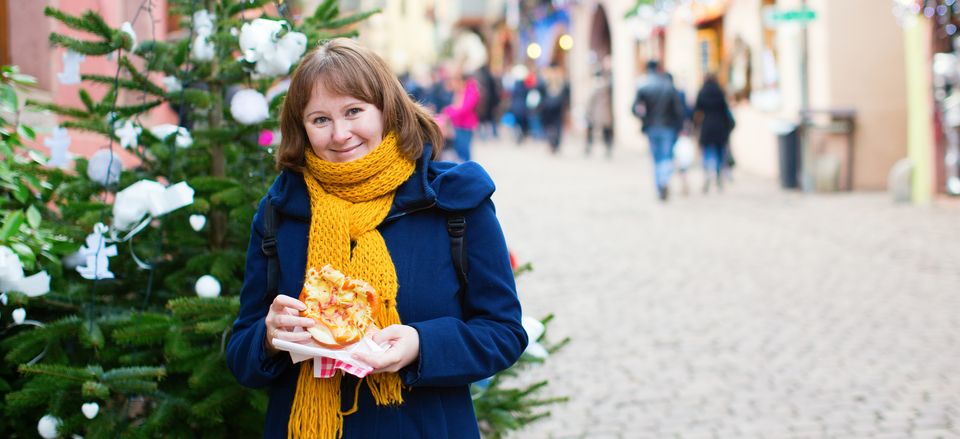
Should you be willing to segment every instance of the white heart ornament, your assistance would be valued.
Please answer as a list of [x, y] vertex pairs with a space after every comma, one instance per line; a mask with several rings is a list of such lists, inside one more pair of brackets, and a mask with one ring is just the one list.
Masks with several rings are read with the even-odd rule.
[[190, 215], [189, 220], [190, 224], [193, 229], [198, 232], [204, 228], [206, 221], [206, 217], [203, 215], [196, 214], [198, 215]]
[[12, 318], [15, 324], [22, 324], [25, 320], [26, 314], [26, 310], [23, 308], [18, 308], [12, 312]]
[[85, 403], [81, 406], [81, 410], [87, 419], [92, 419], [97, 416], [100, 408], [97, 402], [91, 402], [89, 403]]

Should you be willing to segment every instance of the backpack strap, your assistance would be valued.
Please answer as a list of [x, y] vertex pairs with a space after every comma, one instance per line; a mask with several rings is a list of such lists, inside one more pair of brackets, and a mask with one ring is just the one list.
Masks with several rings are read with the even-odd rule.
[[267, 273], [267, 297], [273, 297], [278, 294], [279, 272], [279, 263], [277, 255], [276, 236], [278, 217], [277, 210], [268, 199], [265, 205], [266, 209], [263, 211], [264, 217], [264, 232], [261, 246], [261, 250], [268, 260]]
[[465, 216], [459, 212], [450, 212], [447, 216], [447, 229], [450, 240], [451, 255], [455, 271], [461, 286], [462, 291], [468, 284], [467, 272], [468, 268], [467, 263], [467, 255], [464, 240], [466, 225]]

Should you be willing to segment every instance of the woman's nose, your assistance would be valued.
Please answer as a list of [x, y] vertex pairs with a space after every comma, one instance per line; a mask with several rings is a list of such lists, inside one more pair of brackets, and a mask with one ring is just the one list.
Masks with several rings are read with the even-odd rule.
[[347, 140], [352, 136], [351, 127], [350, 123], [346, 121], [339, 121], [334, 125], [333, 136], [333, 140], [339, 143], [341, 143]]

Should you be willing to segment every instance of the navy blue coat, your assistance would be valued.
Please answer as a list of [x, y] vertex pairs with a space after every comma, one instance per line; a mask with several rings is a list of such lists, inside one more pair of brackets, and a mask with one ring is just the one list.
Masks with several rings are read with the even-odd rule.
[[[457, 164], [429, 161], [429, 145], [410, 179], [399, 187], [390, 212], [379, 228], [394, 263], [399, 283], [397, 306], [402, 322], [417, 329], [420, 337], [419, 359], [399, 372], [408, 389], [403, 392], [404, 404], [399, 407], [377, 407], [366, 385], [361, 385], [357, 412], [344, 418], [344, 438], [475, 438], [480, 437], [469, 391], [469, 383], [488, 377], [514, 364], [528, 343], [520, 322], [521, 312], [505, 242], [490, 197], [494, 190], [493, 181], [476, 162]], [[226, 361], [241, 385], [268, 389], [269, 401], [263, 437], [284, 439], [300, 365], [293, 365], [285, 352], [268, 358], [265, 351], [265, 318], [271, 298], [265, 294], [267, 261], [261, 250], [264, 202], [268, 197], [282, 214], [277, 233], [280, 272], [279, 292], [297, 298], [303, 285], [310, 212], [310, 204], [302, 174], [285, 171], [275, 181], [254, 217], [241, 296], [241, 308], [228, 345]], [[460, 285], [452, 264], [449, 237], [446, 228], [446, 211], [462, 211], [466, 219], [465, 246], [467, 250], [468, 286], [460, 297]], [[351, 408], [356, 379], [348, 374], [341, 382], [342, 410]]]

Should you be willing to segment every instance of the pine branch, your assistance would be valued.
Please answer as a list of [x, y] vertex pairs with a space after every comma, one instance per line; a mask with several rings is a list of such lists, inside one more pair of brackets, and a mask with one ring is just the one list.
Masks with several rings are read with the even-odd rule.
[[31, 365], [21, 364], [18, 368], [19, 373], [26, 375], [29, 374], [50, 376], [63, 380], [82, 382], [94, 379], [98, 379], [103, 372], [99, 366], [89, 366], [82, 368], [53, 364], [37, 364]]
[[8, 393], [5, 398], [6, 403], [8, 408], [14, 411], [20, 411], [25, 409], [42, 405], [46, 403], [50, 400], [52, 394], [58, 389], [62, 387], [62, 382], [52, 377], [40, 376], [27, 382], [21, 390]]
[[204, 193], [208, 193], [223, 190], [230, 188], [239, 186], [241, 183], [235, 179], [226, 177], [198, 176], [189, 179], [189, 183], [197, 192]]
[[198, 389], [207, 384], [213, 382], [217, 375], [223, 373], [222, 367], [224, 358], [217, 352], [206, 357], [199, 367], [195, 368], [193, 372], [188, 380], [188, 384], [191, 388]]
[[339, 0], [326, 0], [318, 7], [315, 12], [308, 20], [313, 20], [316, 22], [322, 22], [330, 20], [336, 17], [339, 13]]
[[71, 128], [96, 133], [109, 137], [116, 138], [109, 126], [104, 122], [100, 120], [85, 120], [83, 121], [63, 121], [59, 124], [65, 128]]
[[194, 107], [204, 109], [210, 108], [212, 101], [212, 97], [209, 92], [197, 89], [188, 88], [181, 91], [169, 93], [165, 95], [168, 102], [179, 103], [182, 96], [184, 102]]
[[322, 22], [322, 27], [329, 29], [336, 29], [350, 25], [366, 19], [375, 14], [383, 12], [378, 8], [373, 10], [355, 14], [349, 16], [334, 20]]
[[332, 33], [326, 32], [317, 32], [311, 39], [316, 41], [321, 42], [338, 38], [353, 38], [359, 35], [359, 32], [356, 30], [350, 30], [352, 31]]
[[205, 398], [191, 407], [191, 413], [198, 418], [218, 422], [222, 422], [221, 409], [227, 403], [241, 397], [244, 391], [240, 386], [230, 386], [232, 387], [222, 388], [215, 391]]
[[109, 399], [110, 395], [110, 388], [105, 384], [101, 382], [93, 380], [89, 380], [84, 382], [81, 386], [81, 393], [84, 398], [98, 399], [103, 400]]
[[102, 378], [106, 383], [111, 384], [117, 381], [122, 381], [150, 379], [163, 379], [166, 375], [166, 369], [163, 367], [141, 367], [131, 367], [115, 368], [102, 374]]
[[104, 346], [104, 336], [99, 324], [89, 321], [80, 325], [80, 329], [79, 338], [82, 344], [88, 347], [98, 349]]
[[199, 334], [218, 335], [231, 328], [234, 320], [234, 315], [225, 315], [218, 319], [210, 321], [200, 322], [195, 325], [195, 329]]
[[87, 117], [90, 113], [80, 109], [58, 105], [58, 104], [42, 102], [27, 99], [26, 104], [27, 106], [50, 111], [62, 116], [81, 119]]
[[85, 88], [81, 88], [78, 93], [82, 103], [83, 103], [89, 113], [97, 113], [97, 105], [89, 94]]
[[120, 65], [127, 70], [130, 75], [133, 82], [139, 85], [139, 88], [151, 94], [161, 97], [165, 95], [165, 91], [161, 88], [152, 82], [145, 76], [139, 72], [139, 71], [132, 63], [127, 56], [120, 56]]
[[117, 118], [128, 118], [146, 112], [163, 103], [163, 100], [157, 100], [142, 104], [122, 107], [115, 107], [114, 112]]
[[49, 40], [52, 45], [66, 48], [74, 52], [86, 55], [96, 56], [108, 54], [116, 50], [116, 46], [108, 42], [97, 42], [85, 41], [57, 34], [50, 34]]
[[78, 17], [67, 14], [60, 10], [49, 6], [44, 9], [44, 14], [61, 22], [73, 29], [79, 30], [98, 35], [108, 40], [112, 33], [112, 29], [104, 22], [102, 18], [92, 11], [89, 10], [84, 13], [82, 17]]
[[164, 341], [170, 329], [170, 325], [171, 321], [169, 317], [163, 314], [155, 313], [143, 313], [132, 316], [128, 325], [122, 326], [112, 332], [111, 336], [117, 343], [139, 346], [160, 344]]
[[181, 297], [170, 300], [167, 304], [167, 308], [171, 310], [176, 317], [183, 319], [188, 319], [200, 316], [209, 316], [232, 315], [239, 312], [239, 299], [235, 297], [202, 298], [196, 297]]
[[158, 382], [139, 380], [116, 380], [111, 382], [109, 386], [113, 392], [131, 394], [149, 394], [155, 392], [158, 388]]
[[[135, 91], [143, 91], [143, 88], [137, 83], [131, 80], [124, 78], [120, 78], [116, 79], [112, 76], [92, 74], [82, 74], [81, 79], [95, 83], [106, 85], [112, 87], [115, 83], [124, 89]], [[162, 97], [165, 95], [162, 93], [158, 95], [148, 90], [146, 90], [152, 94]]]

